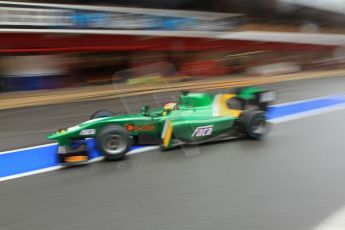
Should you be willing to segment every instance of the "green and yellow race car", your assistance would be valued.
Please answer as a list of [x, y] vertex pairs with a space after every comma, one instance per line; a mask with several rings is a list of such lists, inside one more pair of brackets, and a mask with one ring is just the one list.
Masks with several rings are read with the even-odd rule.
[[87, 138], [94, 138], [98, 149], [107, 160], [118, 160], [123, 158], [132, 145], [160, 145], [162, 150], [166, 150], [182, 144], [201, 143], [222, 140], [237, 137], [247, 137], [253, 139], [260, 139], [267, 131], [266, 115], [267, 107], [275, 98], [275, 91], [267, 91], [254, 87], [238, 89], [235, 93], [217, 94], [207, 93], [185, 92], [181, 94], [178, 101], [166, 103], [163, 107], [151, 109], [147, 106], [142, 107], [140, 113], [115, 116], [112, 112], [105, 110], [98, 111], [92, 115], [90, 120], [70, 128], [57, 130], [46, 138], [58, 141], [58, 155], [62, 164], [72, 164], [84, 162], [89, 160], [87, 146], [84, 142], [75, 146], [74, 142], [79, 143]]

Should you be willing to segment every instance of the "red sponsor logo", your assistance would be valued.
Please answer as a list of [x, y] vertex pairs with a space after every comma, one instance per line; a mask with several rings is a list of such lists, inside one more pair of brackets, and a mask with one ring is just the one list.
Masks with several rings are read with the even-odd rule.
[[127, 130], [130, 131], [144, 132], [147, 131], [153, 131], [155, 130], [155, 126], [151, 125], [142, 125], [136, 126], [131, 124], [127, 124], [126, 127]]

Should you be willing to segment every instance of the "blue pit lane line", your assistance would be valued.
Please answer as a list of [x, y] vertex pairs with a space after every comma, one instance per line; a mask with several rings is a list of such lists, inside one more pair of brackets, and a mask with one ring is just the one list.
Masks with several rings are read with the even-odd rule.
[[[37, 170], [58, 166], [59, 164], [57, 157], [57, 143], [28, 148], [26, 148], [17, 150], [0, 153], [0, 178], [11, 176], [13, 175], [25, 173]], [[101, 156], [99, 152], [96, 148], [94, 139], [87, 139], [86, 141], [89, 152], [89, 159], [91, 160]], [[142, 146], [133, 146], [130, 151], [144, 147]]]
[[345, 93], [344, 95], [340, 95], [324, 97], [320, 98], [307, 100], [298, 102], [288, 103], [279, 105], [271, 106], [269, 112], [267, 116], [269, 120], [270, 120], [287, 117], [307, 112], [320, 110], [325, 108], [344, 105], [345, 101]]
[[[51, 168], [58, 167], [59, 163], [57, 157], [57, 144], [48, 144], [46, 145], [39, 146], [4, 152], [0, 152], [0, 181], [13, 176], [30, 173], [30, 172], [43, 170]], [[308, 112], [317, 111], [328, 108], [345, 106], [345, 94], [341, 95], [331, 96], [284, 104], [272, 106], [269, 109], [267, 117], [272, 121], [287, 118]], [[101, 154], [95, 149], [95, 141], [91, 138], [86, 140], [91, 160], [101, 156]], [[143, 146], [134, 146], [131, 150], [143, 148]]]

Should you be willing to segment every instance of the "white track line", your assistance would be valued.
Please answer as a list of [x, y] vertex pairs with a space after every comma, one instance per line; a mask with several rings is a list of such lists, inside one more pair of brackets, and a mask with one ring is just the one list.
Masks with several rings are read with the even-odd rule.
[[51, 171], [57, 170], [61, 168], [63, 168], [63, 166], [52, 166], [54, 167], [50, 167], [42, 169], [32, 171], [24, 173], [17, 174], [9, 176], [3, 177], [0, 178], [0, 181], [4, 181], [14, 179], [21, 177], [22, 177], [38, 174]]
[[[46, 168], [18, 174], [4, 177], [0, 178], [0, 182], [3, 181], [14, 179], [27, 176], [43, 173], [57, 170], [65, 167], [60, 165], [59, 166], [55, 166]], [[160, 147], [157, 146], [146, 146], [148, 147], [143, 147], [139, 149], [135, 149], [129, 152], [127, 155], [134, 155], [140, 153], [149, 151], [156, 150]], [[101, 156], [99, 157], [93, 158], [93, 159], [86, 163], [84, 164], [87, 164], [100, 161], [104, 159], [105, 158]], [[52, 145], [53, 144], [47, 144], [49, 145], [34, 146], [36, 147], [40, 147]], [[28, 148], [24, 148], [27, 149], [34, 149], [34, 147], [30, 147]]]
[[135, 149], [131, 151], [127, 154], [125, 155], [133, 155], [143, 152], [155, 150], [159, 149], [159, 146], [146, 146], [148, 147], [144, 147], [136, 149]]
[[7, 154], [20, 151], [35, 149], [44, 147], [57, 145], [57, 143], [49, 143], [51, 144], [46, 144], [35, 146], [22, 148], [18, 149], [12, 150], [1, 152], [0, 151], [0, 155], [5, 154]]
[[313, 229], [314, 230], [345, 230], [345, 207], [343, 207], [325, 220]]

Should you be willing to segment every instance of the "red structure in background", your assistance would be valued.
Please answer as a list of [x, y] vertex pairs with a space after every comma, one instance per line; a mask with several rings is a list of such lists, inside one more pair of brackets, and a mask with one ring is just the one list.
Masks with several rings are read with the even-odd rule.
[[[171, 62], [182, 75], [199, 76], [216, 76], [242, 72], [248, 67], [240, 63], [233, 64], [222, 60], [221, 54], [216, 57], [208, 54], [217, 53], [224, 54], [224, 60], [230, 54], [255, 52], [259, 51], [275, 53], [282, 57], [287, 53], [315, 53], [330, 52], [337, 46], [329, 45], [319, 45], [296, 43], [261, 41], [255, 41], [232, 39], [221, 39], [214, 37], [202, 36], [198, 37], [189, 35], [183, 36], [163, 35], [159, 32], [155, 35], [148, 35], [144, 32], [130, 35], [116, 34], [110, 34], [58, 32], [51, 33], [35, 32], [8, 32], [1, 33], [0, 40], [0, 52], [4, 57], [46, 55], [55, 54], [59, 56], [70, 55], [80, 57], [78, 62], [72, 61], [68, 63], [64, 63], [68, 70], [61, 75], [43, 73], [44, 69], [39, 73], [30, 74], [30, 73], [2, 75], [2, 87], [4, 91], [29, 90], [77, 86], [81, 84], [102, 83], [109, 82], [115, 72], [125, 69], [153, 63], [157, 61]], [[98, 61], [99, 66], [85, 65], [90, 56], [109, 55], [120, 55], [123, 60], [118, 61], [114, 60], [109, 65]], [[160, 53], [163, 57], [153, 58], [144, 54]], [[14, 64], [11, 68], [15, 70], [21, 66], [21, 62]], [[262, 58], [255, 64], [260, 64], [261, 60], [266, 58]], [[202, 59], [195, 58], [200, 54]], [[187, 55], [192, 53], [192, 58]], [[277, 61], [274, 56], [273, 60]], [[142, 54], [144, 58], [140, 58]]]
[[95, 52], [138, 51], [189, 51], [226, 50], [242, 52], [247, 52], [259, 50], [288, 51], [320, 51], [332, 49], [336, 46], [303, 44], [289, 43], [248, 41], [207, 38], [185, 37], [173, 37], [130, 35], [115, 35], [93, 34], [65, 34], [53, 33], [49, 34], [45, 33], [2, 33], [0, 37], [0, 53], [5, 54], [30, 54], [53, 53]]

